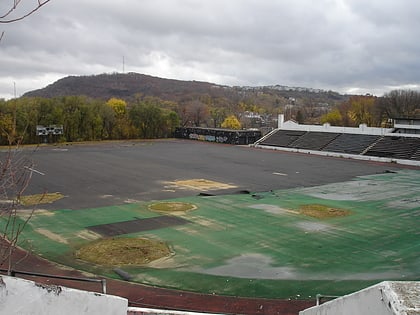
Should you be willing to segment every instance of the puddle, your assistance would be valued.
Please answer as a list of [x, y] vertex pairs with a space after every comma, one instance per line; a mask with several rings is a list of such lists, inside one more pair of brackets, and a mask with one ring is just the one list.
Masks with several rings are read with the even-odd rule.
[[295, 279], [296, 275], [294, 269], [289, 267], [275, 267], [271, 266], [272, 260], [270, 257], [260, 254], [244, 254], [226, 261], [226, 264], [218, 267], [202, 270], [199, 272], [212, 275], [225, 276], [240, 278], [265, 279]]
[[[308, 270], [300, 270], [290, 267], [272, 267], [273, 259], [265, 255], [253, 253], [248, 253], [233, 258], [226, 261], [226, 264], [217, 267], [206, 269], [192, 270], [195, 272], [211, 275], [251, 279], [289, 280], [315, 281], [320, 280], [379, 280], [405, 277], [400, 272], [392, 270], [377, 272], [372, 272], [348, 273], [343, 270], [339, 271], [326, 273], [320, 272], [312, 272]], [[410, 275], [407, 272], [405, 276]]]

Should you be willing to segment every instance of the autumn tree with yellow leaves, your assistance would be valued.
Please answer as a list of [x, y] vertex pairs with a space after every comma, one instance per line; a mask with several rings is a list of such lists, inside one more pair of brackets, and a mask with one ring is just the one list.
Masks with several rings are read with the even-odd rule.
[[241, 129], [241, 124], [238, 119], [233, 115], [229, 115], [231, 116], [226, 117], [222, 124], [221, 125], [222, 128], [229, 129], [237, 130]]

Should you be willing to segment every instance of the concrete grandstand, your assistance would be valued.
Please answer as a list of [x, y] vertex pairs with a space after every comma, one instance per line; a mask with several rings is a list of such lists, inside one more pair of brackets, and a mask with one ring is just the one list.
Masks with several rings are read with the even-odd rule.
[[364, 159], [412, 165], [420, 165], [420, 120], [416, 119], [395, 119], [393, 128], [380, 128], [368, 127], [362, 123], [358, 128], [340, 127], [335, 127], [328, 124], [320, 125], [301, 125], [291, 120], [284, 122], [284, 116], [279, 114], [278, 124], [278, 128], [274, 130], [257, 141], [254, 145], [258, 147], [299, 152], [351, 158], [358, 159]]

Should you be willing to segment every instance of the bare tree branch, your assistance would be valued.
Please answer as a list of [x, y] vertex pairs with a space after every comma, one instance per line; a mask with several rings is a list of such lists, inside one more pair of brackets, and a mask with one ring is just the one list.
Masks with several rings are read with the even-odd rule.
[[13, 12], [16, 8], [20, 1], [21, 0], [14, 0], [14, 4], [13, 5], [6, 13], [1, 16], [0, 15], [0, 19], [4, 19], [5, 18]]
[[[9, 151], [5, 154], [0, 154], [0, 267], [7, 262], [8, 273], [11, 273], [13, 261], [12, 262], [13, 253], [18, 244], [19, 238], [28, 222], [32, 217], [34, 210], [26, 210], [26, 218], [18, 215], [18, 208], [21, 202], [21, 197], [29, 184], [33, 170], [33, 164], [31, 160], [19, 154], [18, 148], [23, 138], [16, 137], [16, 115], [12, 120], [11, 129], [2, 125], [0, 128], [0, 134], [6, 135], [9, 141]], [[0, 16], [0, 24], [4, 24], [16, 22], [24, 19], [38, 10], [51, 0], [37, 0], [36, 7], [31, 10], [16, 17], [11, 16], [21, 2], [21, 0], [13, 0], [13, 4], [7, 12]], [[5, 32], [1, 30], [0, 35], [0, 43], [4, 36]]]
[[45, 1], [38, 0], [38, 4], [35, 8], [28, 12], [22, 15], [15, 18], [7, 19], [8, 16], [16, 9], [19, 4], [21, 0], [14, 0], [14, 3], [12, 7], [2, 16], [0, 16], [0, 24], [6, 24], [16, 22], [22, 20], [31, 15], [35, 12], [37, 11], [46, 4], [52, 0], [43, 0]]
[[18, 145], [14, 146], [10, 145], [7, 153], [3, 154], [0, 160], [0, 219], [1, 223], [0, 240], [0, 265], [7, 264], [7, 268], [10, 273], [14, 263], [12, 260], [13, 253], [18, 244], [18, 242], [23, 230], [33, 215], [34, 209], [25, 210], [25, 215], [18, 215], [18, 208], [20, 204], [21, 197], [26, 189], [32, 176], [32, 171], [33, 162], [24, 155], [18, 149]]

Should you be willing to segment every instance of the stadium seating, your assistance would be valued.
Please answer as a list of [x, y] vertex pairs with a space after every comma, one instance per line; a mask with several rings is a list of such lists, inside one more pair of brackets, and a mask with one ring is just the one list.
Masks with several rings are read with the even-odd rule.
[[270, 136], [258, 144], [262, 145], [273, 146], [286, 147], [290, 147], [288, 146], [306, 133], [305, 131], [281, 130], [279, 129], [274, 133]]
[[290, 146], [294, 148], [312, 150], [321, 150], [341, 134], [336, 133], [318, 132], [307, 132], [302, 136], [295, 140]]
[[416, 157], [417, 153], [420, 148], [420, 138], [416, 138], [396, 136], [385, 136], [367, 151], [364, 155], [383, 157], [393, 158], [400, 159], [412, 159], [412, 157]]
[[259, 143], [261, 145], [320, 151], [341, 153], [361, 155], [420, 161], [420, 138], [399, 136], [384, 136], [360, 134], [337, 133], [314, 131], [286, 130], [280, 129], [275, 132]]
[[420, 161], [420, 147], [418, 148], [417, 149], [412, 156], [411, 159], [414, 160]]
[[376, 142], [380, 139], [380, 136], [373, 135], [353, 134], [341, 134], [336, 138], [323, 149], [323, 151], [336, 152], [350, 154], [362, 154], [368, 147]]

